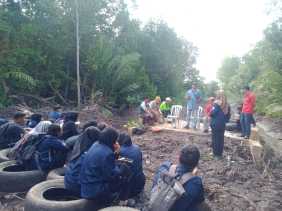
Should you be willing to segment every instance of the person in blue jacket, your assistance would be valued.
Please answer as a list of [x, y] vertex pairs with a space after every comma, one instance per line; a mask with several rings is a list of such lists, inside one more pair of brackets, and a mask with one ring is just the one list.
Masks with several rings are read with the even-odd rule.
[[74, 146], [73, 150], [71, 154], [70, 160], [66, 167], [65, 175], [64, 180], [66, 189], [70, 190], [74, 195], [80, 196], [81, 188], [79, 179], [80, 177], [80, 172], [82, 163], [86, 153], [93, 144], [97, 141], [98, 141], [100, 134], [100, 130], [95, 127], [91, 126], [87, 128], [86, 128], [82, 134], [78, 136], [77, 140]]
[[97, 206], [105, 207], [111, 204], [111, 203], [119, 198], [119, 193], [121, 189], [120, 177], [121, 173], [120, 169], [117, 166], [115, 160], [115, 152], [119, 150], [119, 146], [117, 142], [118, 134], [116, 130], [108, 127], [101, 132], [100, 137], [98, 143], [95, 143], [86, 154], [82, 164], [80, 176], [81, 192], [81, 197], [89, 200], [93, 200]]
[[65, 163], [67, 152], [68, 150], [63, 141], [59, 139], [60, 133], [61, 133], [61, 129], [59, 125], [53, 124], [49, 126], [46, 136], [44, 136], [37, 147], [36, 152], [32, 158], [31, 165], [31, 169], [38, 169], [43, 171], [47, 171], [47, 172], [53, 169], [62, 167]]
[[143, 191], [145, 184], [145, 180], [146, 180], [145, 176], [143, 172], [143, 168], [142, 161], [143, 163], [142, 157], [142, 153], [140, 149], [137, 145], [133, 144], [132, 141], [131, 137], [127, 134], [122, 132], [119, 136], [118, 140], [120, 147], [121, 145], [119, 156], [127, 158], [133, 161], [132, 165], [131, 166], [132, 177], [129, 179], [127, 187], [123, 193], [123, 198], [126, 199], [135, 197]]
[[211, 113], [211, 119], [212, 139], [212, 145], [213, 153], [214, 157], [216, 160], [221, 159], [223, 153], [224, 145], [224, 136], [226, 123], [229, 121], [230, 117], [230, 107], [228, 103], [227, 104], [227, 99], [223, 91], [220, 91], [217, 95], [216, 99], [213, 106]]
[[[197, 167], [200, 157], [200, 153], [197, 147], [190, 145], [186, 145], [181, 150], [179, 158], [179, 162], [176, 166], [175, 173], [176, 178], [181, 176], [186, 173], [191, 172], [192, 176], [183, 186], [185, 190], [185, 194], [174, 203], [170, 210], [171, 211], [198, 211], [198, 207], [204, 202], [204, 190], [202, 180], [199, 176], [196, 176]], [[172, 162], [166, 160], [160, 167], [157, 171], [153, 179], [153, 188], [156, 186], [162, 174], [170, 171], [170, 169], [174, 166]]]
[[62, 113], [60, 111], [61, 107], [59, 106], [54, 106], [53, 109], [54, 110], [50, 112], [48, 116], [50, 121], [55, 122], [59, 119], [61, 118]]

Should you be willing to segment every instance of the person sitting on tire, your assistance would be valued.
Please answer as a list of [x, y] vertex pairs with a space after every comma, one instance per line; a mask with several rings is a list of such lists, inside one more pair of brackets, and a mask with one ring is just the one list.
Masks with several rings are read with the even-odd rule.
[[81, 192], [81, 197], [89, 200], [93, 200], [98, 206], [105, 207], [111, 205], [115, 201], [119, 199], [119, 193], [122, 188], [120, 180], [122, 173], [121, 169], [116, 165], [116, 154], [119, 150], [119, 144], [117, 143], [118, 133], [115, 129], [111, 128], [106, 128], [101, 132], [100, 137], [98, 143], [95, 143], [86, 154], [84, 159], [82, 165], [80, 176]]
[[35, 128], [37, 124], [41, 121], [42, 117], [42, 115], [40, 114], [32, 114], [30, 117], [29, 121], [27, 123], [27, 127], [30, 128]]
[[62, 114], [61, 113], [60, 111], [61, 107], [59, 106], [55, 106], [53, 107], [53, 111], [51, 111], [48, 115], [49, 120], [53, 122], [55, 122], [59, 119], [60, 119]]
[[78, 135], [80, 133], [78, 133], [76, 125], [74, 121], [69, 121], [65, 123], [64, 122], [62, 129], [62, 136], [61, 134], [60, 139], [65, 140], [66, 140], [71, 137], [74, 136]]
[[[65, 140], [66, 145], [70, 152], [73, 150], [75, 144], [78, 139], [78, 137], [81, 135], [79, 134], [72, 136]], [[83, 125], [82, 132], [83, 133], [87, 128], [91, 126], [96, 127], [97, 127], [97, 122], [95, 121], [90, 121]]]
[[65, 163], [66, 157], [68, 150], [66, 146], [63, 141], [59, 139], [61, 133], [61, 129], [59, 125], [55, 124], [53, 124], [49, 126], [48, 130], [47, 135], [45, 135], [36, 149], [36, 152], [32, 158], [30, 166], [31, 164], [31, 169], [36, 169], [44, 171], [49, 171], [53, 169], [62, 167]]
[[123, 197], [126, 201], [126, 199], [135, 197], [143, 191], [145, 184], [145, 180], [146, 180], [145, 176], [143, 172], [142, 157], [142, 153], [140, 149], [137, 145], [133, 144], [132, 141], [131, 137], [127, 134], [122, 132], [119, 136], [118, 141], [120, 146], [121, 146], [119, 155], [122, 157], [127, 158], [133, 161], [132, 165], [131, 166], [132, 176], [128, 182], [127, 187], [124, 192]]
[[25, 114], [21, 112], [18, 112], [14, 115], [13, 120], [15, 122], [8, 122], [5, 124], [1, 125], [0, 130], [0, 149], [5, 149], [14, 146], [16, 142], [18, 142], [25, 133], [24, 127], [25, 123]]
[[93, 120], [91, 121], [90, 121], [84, 124], [82, 128], [82, 131], [84, 131], [88, 128], [92, 126], [92, 127], [96, 127], [97, 129], [98, 125], [97, 121]]
[[191, 210], [198, 210], [197, 207], [204, 202], [204, 190], [202, 180], [200, 177], [196, 176], [197, 168], [198, 163], [200, 158], [200, 153], [197, 147], [191, 145], [187, 145], [182, 148], [179, 158], [179, 162], [177, 165], [173, 165], [173, 163], [169, 161], [164, 162], [157, 171], [153, 179], [153, 188], [156, 186], [163, 173], [170, 172], [175, 168], [174, 174], [177, 179], [188, 172], [191, 172], [191, 177], [183, 186], [186, 193], [181, 196], [173, 205], [170, 211]]
[[8, 156], [11, 160], [15, 160], [19, 158], [21, 154], [21, 153], [26, 145], [27, 142], [36, 137], [38, 139], [42, 136], [47, 134], [49, 126], [52, 124], [50, 121], [42, 121], [38, 124], [37, 124], [35, 128], [34, 128], [29, 132], [24, 135], [14, 146], [10, 151], [8, 154]]
[[84, 132], [80, 135], [77, 137], [77, 141], [75, 143], [74, 148], [71, 154], [70, 160], [66, 167], [65, 175], [64, 180], [66, 189], [70, 190], [73, 193], [78, 196], [80, 196], [81, 188], [79, 180], [80, 175], [81, 165], [85, 156], [85, 154], [93, 144], [97, 141], [98, 141], [100, 134], [100, 130], [95, 127], [91, 126], [87, 128], [86, 128]]

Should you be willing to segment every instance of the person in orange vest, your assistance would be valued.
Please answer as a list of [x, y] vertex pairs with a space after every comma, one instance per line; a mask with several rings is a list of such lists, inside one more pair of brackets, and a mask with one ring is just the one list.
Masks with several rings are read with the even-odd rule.
[[240, 120], [242, 132], [241, 138], [242, 137], [246, 138], [244, 139], [249, 139], [251, 132], [251, 124], [252, 124], [254, 120], [253, 115], [256, 103], [256, 97], [254, 93], [250, 91], [250, 87], [248, 86], [246, 86], [244, 95], [242, 111]]

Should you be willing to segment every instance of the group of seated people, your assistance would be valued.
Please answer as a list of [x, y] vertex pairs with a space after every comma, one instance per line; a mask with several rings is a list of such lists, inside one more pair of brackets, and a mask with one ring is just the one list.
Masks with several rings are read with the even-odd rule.
[[142, 119], [143, 124], [153, 125], [155, 123], [161, 123], [163, 122], [163, 118], [165, 118], [170, 114], [171, 108], [172, 99], [168, 97], [162, 102], [160, 97], [158, 96], [153, 100], [151, 102], [149, 98], [145, 98], [143, 102], [141, 103], [140, 108], [140, 116]]
[[[14, 122], [8, 124], [13, 124], [20, 128], [18, 140], [5, 145], [5, 148], [13, 146], [10, 157], [23, 162], [20, 163], [28, 170], [40, 170], [47, 173], [53, 169], [65, 166], [66, 168], [64, 180], [66, 188], [76, 196], [93, 201], [93, 210], [97, 210], [117, 203], [128, 199], [137, 197], [143, 191], [146, 179], [143, 170], [143, 164], [142, 153], [139, 147], [133, 143], [131, 137], [126, 133], [121, 133], [103, 123], [99, 124], [95, 121], [88, 122], [79, 130], [75, 123], [78, 117], [78, 113], [72, 112], [64, 114], [62, 126], [54, 123], [62, 117], [58, 115], [56, 119], [43, 120], [37, 123], [33, 129], [24, 130], [25, 120], [25, 115], [22, 113], [17, 113], [14, 117]], [[183, 186], [186, 192], [174, 205], [170, 210], [172, 211], [183, 210], [195, 210], [198, 205], [204, 201], [204, 191], [201, 178], [196, 175], [195, 170], [198, 164], [200, 157], [199, 150], [193, 146], [186, 146], [180, 151], [179, 162], [176, 167], [175, 174], [179, 177], [188, 172], [193, 172], [193, 177]], [[170, 170], [172, 162], [164, 162], [156, 172], [153, 182], [153, 188], [155, 187], [162, 173]], [[19, 152], [24, 151], [25, 146], [32, 142], [36, 143], [36, 152], [32, 153], [27, 156]], [[5, 124], [0, 127], [0, 132]]]

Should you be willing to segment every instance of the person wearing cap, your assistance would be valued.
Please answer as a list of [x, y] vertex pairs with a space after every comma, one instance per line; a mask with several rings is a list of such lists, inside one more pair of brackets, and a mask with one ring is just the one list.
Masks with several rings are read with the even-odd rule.
[[166, 118], [170, 113], [171, 107], [171, 103], [172, 101], [170, 97], [168, 97], [165, 99], [166, 100], [162, 102], [160, 106], [160, 111], [161, 111], [163, 116]]
[[61, 107], [59, 106], [54, 106], [53, 109], [54, 110], [49, 113], [49, 117], [50, 121], [55, 122], [60, 118], [61, 118], [62, 113], [60, 111]]
[[30, 128], [35, 128], [38, 123], [42, 120], [42, 115], [37, 113], [33, 114], [30, 116], [29, 122], [28, 120], [27, 124], [27, 127]]
[[209, 130], [210, 120], [211, 117], [210, 116], [213, 106], [215, 98], [214, 97], [210, 97], [208, 100], [208, 101], [204, 108], [204, 132], [207, 133], [208, 133]]
[[149, 103], [150, 108], [152, 115], [153, 113], [154, 122], [160, 122], [161, 120], [162, 114], [160, 110], [161, 99], [158, 95], [154, 100]]

